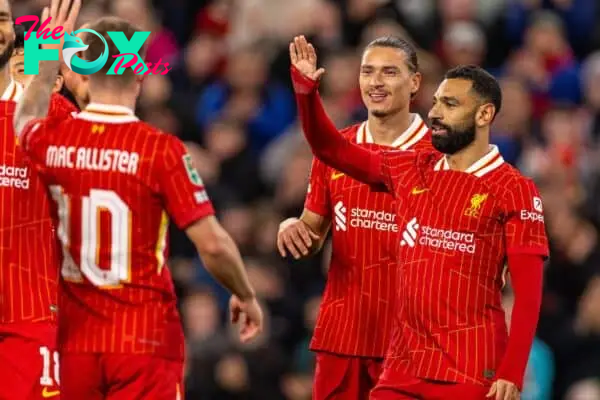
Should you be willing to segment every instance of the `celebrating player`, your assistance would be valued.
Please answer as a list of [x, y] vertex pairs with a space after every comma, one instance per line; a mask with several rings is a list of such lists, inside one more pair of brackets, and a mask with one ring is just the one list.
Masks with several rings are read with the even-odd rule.
[[[81, 83], [83, 79], [63, 64], [61, 64], [61, 69], [56, 78], [52, 97], [50, 102], [48, 114], [54, 116], [70, 117], [71, 113], [79, 111], [78, 103], [86, 104], [86, 94], [87, 88]], [[20, 23], [14, 25], [15, 36], [14, 47], [10, 61], [10, 70], [12, 79], [23, 87], [27, 87], [33, 79], [34, 75], [26, 75], [24, 72], [24, 49], [26, 28]], [[60, 25], [56, 18], [59, 16], [55, 15], [47, 29], [50, 31], [57, 26], [61, 26], [68, 29], [73, 27], [67, 27]], [[42, 15], [42, 20], [48, 19], [49, 15]], [[52, 46], [42, 45], [45, 48], [53, 48]], [[77, 97], [72, 93], [79, 93]], [[68, 76], [68, 81], [64, 78]], [[60, 55], [62, 58], [62, 51]]]
[[33, 77], [33, 75], [25, 75], [24, 70], [24, 44], [25, 28], [21, 25], [14, 25], [15, 39], [12, 53], [9, 64], [10, 68], [11, 78], [22, 85], [23, 87], [27, 86]]
[[[490, 126], [501, 105], [501, 93], [497, 80], [479, 67], [462, 66], [448, 72], [436, 93], [430, 114], [434, 147], [445, 154], [432, 152], [372, 151], [352, 143], [339, 134], [323, 110], [317, 90], [315, 50], [301, 37], [294, 40], [290, 47], [293, 80], [304, 132], [317, 158], [363, 182], [393, 193], [397, 203], [397, 220], [402, 232], [398, 250], [400, 277], [398, 287], [398, 308], [393, 335], [380, 380], [371, 394], [371, 399], [401, 399], [417, 397], [443, 399], [481, 399], [487, 395], [499, 399], [514, 399], [518, 397], [539, 314], [543, 260], [548, 254], [541, 200], [534, 184], [505, 162], [495, 146], [489, 144]], [[508, 336], [499, 294], [503, 283], [503, 266], [507, 258], [516, 300]]]
[[[25, 28], [19, 24], [14, 25], [15, 35], [14, 49], [10, 61], [10, 70], [12, 79], [17, 82], [23, 87], [27, 87], [35, 75], [26, 75], [24, 72], [24, 54]], [[54, 89], [54, 93], [59, 93], [62, 89], [64, 80], [62, 74], [57, 74], [56, 81]], [[58, 97], [53, 96], [53, 102], [57, 101]]]
[[[47, 109], [53, 78], [58, 70], [58, 62], [44, 62], [40, 73], [26, 91], [16, 122], [18, 128], [29, 120], [21, 136], [23, 145], [42, 172], [58, 208], [59, 223], [58, 234], [62, 244], [63, 254], [59, 347], [61, 351], [61, 379], [63, 399], [178, 399], [182, 392], [184, 340], [170, 273], [166, 265], [168, 215], [185, 231], [196, 246], [207, 268], [233, 294], [230, 304], [233, 322], [245, 316], [240, 335], [243, 342], [252, 339], [262, 328], [262, 314], [250, 285], [237, 247], [215, 218], [213, 208], [190, 156], [181, 141], [138, 120], [133, 111], [142, 80], [130, 67], [120, 75], [106, 75], [112, 63], [108, 62], [98, 73], [88, 76], [91, 104], [71, 119], [57, 118], [31, 119], [43, 115], [40, 110]], [[106, 32], [124, 32], [126, 37], [132, 37], [136, 30], [130, 23], [117, 18], [102, 18], [89, 26], [108, 42], [108, 60], [120, 53]], [[84, 34], [81, 39], [89, 46], [83, 54], [85, 60], [96, 60], [106, 48], [102, 40], [94, 34]]]
[[0, 375], [2, 379], [0, 398], [7, 399], [39, 400], [50, 398], [59, 399], [58, 354], [56, 350], [56, 333], [58, 256], [47, 191], [34, 167], [30, 164], [22, 149], [16, 142], [12, 122], [16, 103], [23, 91], [22, 86], [12, 79], [9, 62], [13, 54], [15, 35], [10, 7], [7, 0], [0, 0], [0, 88], [1, 92], [0, 107], [2, 139], [0, 143], [0, 346]]
[[[325, 292], [310, 349], [317, 352], [317, 366], [312, 399], [366, 399], [377, 381], [390, 337], [397, 272], [395, 255], [398, 230], [393, 199], [390, 194], [372, 191], [369, 185], [360, 183], [314, 158], [310, 183], [304, 210], [300, 219], [292, 218], [282, 222], [278, 236], [278, 247], [283, 257], [288, 251], [296, 258], [310, 254], [320, 248], [334, 218], [332, 259]], [[407, 41], [393, 37], [384, 37], [375, 40], [367, 46], [363, 55], [359, 80], [363, 100], [369, 112], [367, 121], [342, 130], [341, 135], [353, 142], [372, 149], [405, 149], [431, 147], [431, 132], [418, 114], [411, 114], [409, 108], [411, 99], [418, 89], [420, 81], [416, 51]]]

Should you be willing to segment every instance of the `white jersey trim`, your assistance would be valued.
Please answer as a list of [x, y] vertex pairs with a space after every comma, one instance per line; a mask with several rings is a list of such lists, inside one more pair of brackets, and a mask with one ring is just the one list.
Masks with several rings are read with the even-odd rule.
[[[397, 138], [393, 142], [390, 147], [397, 148], [403, 150], [407, 150], [425, 137], [429, 129], [422, 119], [419, 114], [412, 113], [413, 120], [409, 127]], [[364, 121], [357, 130], [356, 142], [359, 144], [365, 143], [374, 144], [374, 139], [371, 132], [368, 127], [368, 121]]]
[[[495, 145], [490, 145], [490, 151], [480, 159], [475, 162], [463, 172], [472, 174], [478, 177], [481, 177], [501, 166], [505, 162], [499, 151], [498, 147]], [[443, 156], [434, 166], [434, 171], [450, 170], [450, 168], [447, 160], [447, 156]]]
[[73, 114], [75, 118], [87, 120], [92, 122], [111, 123], [121, 123], [136, 122], [140, 120], [135, 115], [133, 110], [127, 107], [121, 105], [117, 105], [94, 103], [90, 103], [82, 112]]
[[15, 102], [19, 101], [22, 96], [24, 92], [23, 86], [19, 83], [11, 79], [11, 82], [7, 88], [2, 95], [0, 99], [4, 101], [15, 101]]

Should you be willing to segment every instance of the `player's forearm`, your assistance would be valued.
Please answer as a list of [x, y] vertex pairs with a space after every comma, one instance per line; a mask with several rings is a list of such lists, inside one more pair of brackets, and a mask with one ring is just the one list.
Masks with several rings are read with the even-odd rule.
[[252, 288], [247, 275], [241, 256], [237, 247], [229, 235], [223, 231], [222, 237], [209, 248], [200, 253], [203, 262], [209, 273], [223, 286], [243, 301], [253, 298], [255, 294]]
[[47, 115], [53, 89], [59, 69], [60, 65], [59, 61], [40, 61], [40, 67], [39, 74], [35, 76], [25, 90], [23, 96], [17, 105], [13, 122], [16, 136], [20, 135], [23, 129], [31, 120], [44, 117]]
[[507, 349], [497, 374], [497, 379], [504, 379], [514, 383], [521, 389], [526, 368], [536, 331], [542, 296], [543, 272], [543, 260], [541, 256], [533, 255], [512, 255], [507, 258], [515, 300], [512, 313]]
[[299, 219], [305, 223], [311, 230], [319, 236], [319, 238], [312, 241], [307, 257], [311, 256], [319, 252], [322, 248], [324, 244], [331, 225], [331, 219], [324, 217], [305, 208], [302, 214]]
[[292, 79], [294, 86], [299, 114], [304, 134], [316, 157], [330, 166], [364, 183], [375, 185], [383, 183], [381, 162], [379, 153], [370, 151], [346, 140], [338, 131], [326, 113], [317, 90], [318, 84], [305, 76], [292, 67]]

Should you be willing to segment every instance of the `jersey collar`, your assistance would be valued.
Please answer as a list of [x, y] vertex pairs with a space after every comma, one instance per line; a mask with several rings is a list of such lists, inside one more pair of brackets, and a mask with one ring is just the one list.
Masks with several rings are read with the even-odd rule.
[[[477, 177], [481, 177], [501, 166], [505, 162], [499, 151], [498, 147], [495, 145], [490, 145], [490, 151], [480, 159], [475, 162], [463, 172], [471, 174]], [[447, 160], [447, 156], [444, 155], [434, 166], [434, 171], [450, 170], [450, 168]]]
[[94, 103], [90, 103], [82, 112], [75, 114], [76, 118], [87, 120], [92, 122], [115, 123], [121, 123], [136, 122], [140, 120], [135, 115], [133, 110], [125, 106], [117, 105]]
[[[409, 127], [391, 144], [391, 147], [398, 148], [402, 150], [407, 150], [426, 136], [429, 129], [418, 113], [411, 113], [413, 120]], [[373, 137], [368, 127], [368, 122], [364, 121], [360, 126], [357, 132], [356, 142], [359, 144], [364, 143], [374, 143]]]
[[24, 90], [23, 86], [19, 83], [13, 80], [12, 79], [7, 88], [4, 92], [0, 98], [0, 100], [5, 101], [13, 101], [17, 102], [22, 97]]

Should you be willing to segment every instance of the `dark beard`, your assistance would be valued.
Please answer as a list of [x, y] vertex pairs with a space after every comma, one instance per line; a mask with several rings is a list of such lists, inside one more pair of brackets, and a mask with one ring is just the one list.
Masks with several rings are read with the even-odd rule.
[[475, 125], [473, 124], [466, 128], [461, 129], [459, 128], [453, 129], [447, 126], [438, 123], [434, 123], [435, 126], [446, 130], [446, 135], [432, 135], [432, 144], [435, 149], [445, 154], [453, 155], [465, 148], [473, 142], [474, 142], [476, 134], [475, 129]]
[[14, 41], [12, 41], [12, 42], [8, 44], [5, 50], [0, 56], [0, 69], [2, 69], [6, 67], [12, 56], [14, 49]]

